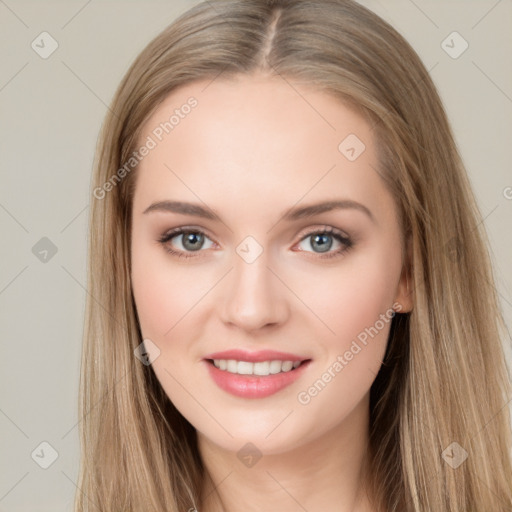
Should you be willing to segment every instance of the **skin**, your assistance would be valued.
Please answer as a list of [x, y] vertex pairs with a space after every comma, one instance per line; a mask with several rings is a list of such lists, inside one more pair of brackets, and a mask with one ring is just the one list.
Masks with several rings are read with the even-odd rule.
[[[407, 292], [396, 206], [377, 171], [378, 164], [372, 130], [361, 116], [325, 92], [262, 75], [190, 83], [171, 93], [143, 127], [141, 142], [192, 95], [199, 103], [140, 163], [133, 203], [131, 259], [133, 292], [144, 340], [149, 338], [161, 351], [152, 364], [161, 385], [182, 415], [197, 429], [199, 450], [227, 512], [264, 510], [361, 512], [372, 510], [360, 475], [368, 438], [369, 391], [383, 359], [391, 322], [387, 323], [308, 404], [299, 403], [298, 394], [308, 390], [366, 328], [371, 326], [395, 304], [402, 313], [412, 308]], [[294, 384], [265, 399], [247, 399], [229, 395], [213, 382], [202, 358], [210, 353], [234, 348], [282, 350], [313, 359], [309, 367]], [[199, 251], [188, 250], [189, 258], [180, 258], [168, 253], [158, 239], [171, 229], [181, 226], [202, 230], [206, 237]], [[368, 207], [376, 221], [357, 209], [338, 209], [290, 222], [281, 218], [287, 209], [333, 199], [351, 199]], [[206, 206], [218, 214], [223, 222], [170, 212], [142, 213], [153, 203], [165, 200], [182, 200]], [[352, 238], [352, 248], [327, 259], [311, 235], [329, 226]], [[367, 147], [356, 160], [350, 162], [337, 147], [350, 133], [356, 135]], [[250, 234], [264, 250], [254, 262], [248, 263], [236, 253], [237, 246]], [[236, 454], [248, 441], [254, 444], [263, 456], [251, 468], [242, 463]], [[205, 482], [205, 501], [198, 507], [201, 512], [220, 510]], [[178, 251], [187, 252], [179, 235], [166, 244]], [[327, 237], [331, 254], [344, 247], [337, 239]]]

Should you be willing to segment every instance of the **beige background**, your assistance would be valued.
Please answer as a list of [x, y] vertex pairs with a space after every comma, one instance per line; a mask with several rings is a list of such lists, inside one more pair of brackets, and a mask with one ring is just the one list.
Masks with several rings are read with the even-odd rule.
[[[0, 224], [2, 231], [2, 264], [0, 268], [0, 307], [2, 344], [0, 414], [1, 444], [0, 511], [70, 511], [75, 490], [78, 464], [77, 394], [81, 338], [85, 298], [86, 226], [89, 203], [89, 184], [94, 147], [108, 103], [129, 64], [146, 43], [178, 15], [197, 2], [189, 1], [83, 1], [35, 2], [0, 0], [1, 66], [0, 82], [1, 152]], [[366, 0], [362, 2], [394, 25], [418, 51], [438, 86], [453, 127], [490, 236], [501, 300], [508, 325], [512, 326], [512, 232], [510, 228], [512, 216], [512, 2], [491, 0], [428, 1], [424, 0]], [[455, 30], [470, 44], [467, 50], [455, 60], [442, 49], [442, 41]], [[59, 43], [56, 51], [44, 60], [30, 45], [45, 30]], [[31, 250], [44, 236], [51, 240], [58, 251], [44, 263]], [[59, 455], [47, 470], [36, 464], [50, 461], [51, 449], [41, 442], [47, 441]], [[448, 40], [454, 51], [462, 49], [462, 39]]]

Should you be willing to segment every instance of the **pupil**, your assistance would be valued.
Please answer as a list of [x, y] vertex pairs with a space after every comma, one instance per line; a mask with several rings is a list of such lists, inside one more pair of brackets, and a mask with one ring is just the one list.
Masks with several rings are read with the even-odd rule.
[[[314, 239], [313, 245], [318, 244], [317, 247], [319, 250], [319, 252], [326, 252], [331, 248], [332, 244], [332, 238], [328, 235], [322, 234], [318, 234], [313, 237]], [[187, 248], [193, 250], [197, 250], [201, 245], [202, 239], [202, 235], [198, 233], [189, 233], [184, 239], [183, 245]]]
[[[201, 245], [202, 239], [202, 235], [198, 233], [189, 233], [188, 235], [184, 237], [184, 241], [183, 244], [185, 248], [187, 248], [191, 250], [197, 250]], [[192, 244], [190, 245], [186, 246], [188, 245], [186, 244]], [[193, 243], [196, 242], [195, 244]]]
[[[331, 248], [332, 244], [332, 240], [330, 236], [323, 234], [319, 234], [314, 236], [314, 243], [320, 243], [319, 247], [320, 251], [318, 252], [325, 252], [329, 250]], [[326, 241], [327, 238], [327, 243]]]

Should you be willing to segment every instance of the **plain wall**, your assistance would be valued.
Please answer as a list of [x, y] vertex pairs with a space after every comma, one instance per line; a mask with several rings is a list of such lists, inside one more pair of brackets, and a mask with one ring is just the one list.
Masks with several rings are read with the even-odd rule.
[[[63, 1], [34, 2], [7, 0], [0, 2], [1, 62], [0, 86], [1, 152], [0, 224], [2, 229], [2, 264], [0, 268], [0, 306], [2, 347], [0, 413], [1, 443], [0, 511], [70, 511], [76, 489], [79, 454], [77, 396], [86, 284], [87, 218], [90, 204], [89, 187], [94, 150], [100, 126], [116, 87], [133, 59], [153, 37], [196, 1]], [[441, 93], [482, 212], [483, 221], [489, 234], [502, 307], [509, 327], [512, 323], [512, 232], [510, 228], [512, 215], [512, 1], [365, 0], [361, 3], [371, 8], [398, 29], [419, 53]], [[448, 55], [441, 44], [455, 30], [470, 44], [458, 58]], [[58, 49], [45, 60], [32, 47], [44, 30], [58, 42]], [[34, 461], [50, 460], [52, 450], [41, 442], [48, 442], [59, 456], [47, 470]], [[447, 40], [453, 54], [462, 48], [463, 40], [453, 35]], [[33, 254], [48, 249], [46, 263]], [[45, 39], [45, 52], [50, 48], [50, 39]]]

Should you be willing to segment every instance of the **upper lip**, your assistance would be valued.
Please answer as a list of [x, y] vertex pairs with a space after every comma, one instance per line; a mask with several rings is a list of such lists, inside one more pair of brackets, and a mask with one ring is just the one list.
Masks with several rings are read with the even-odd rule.
[[254, 352], [250, 352], [239, 349], [234, 349], [225, 351], [212, 353], [206, 356], [205, 359], [217, 359], [232, 360], [254, 362], [259, 362], [275, 360], [288, 361], [303, 361], [309, 359], [295, 354], [271, 350], [265, 350]]

